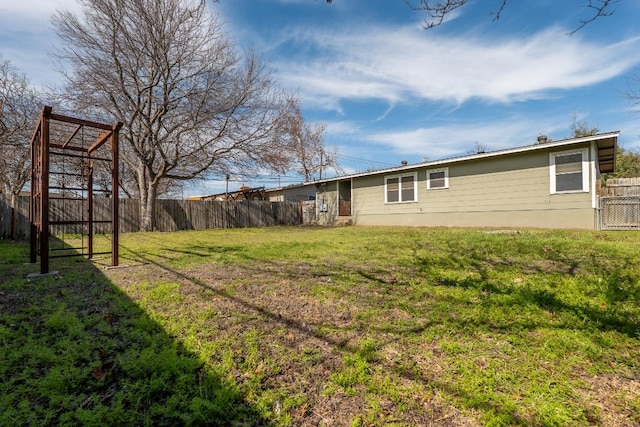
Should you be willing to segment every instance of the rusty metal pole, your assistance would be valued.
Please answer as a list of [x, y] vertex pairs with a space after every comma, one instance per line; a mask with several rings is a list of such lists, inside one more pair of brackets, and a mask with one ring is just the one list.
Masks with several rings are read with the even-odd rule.
[[118, 266], [119, 262], [119, 156], [119, 131], [123, 124], [119, 122], [112, 126], [111, 142], [112, 168], [112, 266]]
[[40, 200], [40, 228], [39, 232], [40, 246], [41, 274], [47, 274], [49, 271], [49, 140], [50, 136], [49, 132], [50, 122], [50, 118], [52, 107], [47, 106], [43, 108], [42, 118], [41, 141], [40, 149], [41, 153], [39, 179], [41, 183], [40, 188], [41, 193]]
[[41, 130], [42, 116], [41, 116], [31, 141], [31, 173], [30, 196], [29, 214], [30, 226], [30, 263], [37, 263], [37, 234], [38, 230], [37, 226], [37, 222], [36, 195], [39, 187], [37, 171], [37, 165], [39, 161], [38, 155], [39, 151], [39, 145]]
[[93, 160], [91, 157], [91, 153], [89, 153], [89, 156], [87, 172], [87, 198], [88, 220], [88, 258], [92, 259], [93, 257], [94, 218], [93, 211]]

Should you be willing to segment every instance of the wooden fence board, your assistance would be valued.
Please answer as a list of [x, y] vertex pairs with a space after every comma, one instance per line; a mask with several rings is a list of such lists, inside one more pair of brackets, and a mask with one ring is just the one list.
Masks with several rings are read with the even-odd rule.
[[613, 178], [607, 179], [605, 185], [600, 188], [599, 194], [601, 197], [612, 196], [640, 196], [640, 177], [633, 178]]

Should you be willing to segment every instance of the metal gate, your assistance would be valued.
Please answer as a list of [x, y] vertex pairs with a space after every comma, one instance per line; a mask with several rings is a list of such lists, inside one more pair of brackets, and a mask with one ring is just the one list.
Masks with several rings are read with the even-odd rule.
[[640, 196], [614, 196], [612, 197], [600, 197], [599, 220], [600, 230], [640, 230]]

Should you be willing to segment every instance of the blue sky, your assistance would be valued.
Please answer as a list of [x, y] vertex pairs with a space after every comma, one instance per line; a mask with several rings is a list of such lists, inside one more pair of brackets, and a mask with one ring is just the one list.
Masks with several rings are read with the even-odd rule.
[[[438, 28], [423, 31], [424, 14], [409, 9], [403, 0], [334, 0], [330, 6], [323, 0], [222, 0], [208, 3], [212, 12], [219, 14], [227, 32], [240, 49], [253, 50], [260, 54], [280, 85], [299, 94], [306, 120], [326, 123], [325, 145], [339, 147], [339, 161], [345, 173], [400, 165], [402, 159], [412, 163], [462, 155], [474, 151], [477, 143], [494, 150], [530, 144], [542, 133], [556, 140], [569, 136], [573, 114], [604, 132], [621, 130], [619, 142], [625, 148], [640, 148], [640, 113], [634, 112], [625, 94], [634, 74], [640, 75], [640, 1], [622, 0], [611, 17], [600, 18], [571, 37], [566, 34], [591, 15], [585, 0], [511, 0], [497, 22], [489, 14], [499, 6], [499, 0], [471, 0]], [[54, 9], [78, 9], [74, 0], [2, 0], [0, 7], [0, 52], [39, 86], [54, 85], [60, 81], [50, 55], [57, 42], [48, 20]], [[278, 185], [278, 177], [232, 176], [231, 190], [242, 184], [272, 187]], [[189, 187], [186, 194], [224, 192], [224, 181], [214, 180]], [[279, 177], [282, 186], [300, 178]]]

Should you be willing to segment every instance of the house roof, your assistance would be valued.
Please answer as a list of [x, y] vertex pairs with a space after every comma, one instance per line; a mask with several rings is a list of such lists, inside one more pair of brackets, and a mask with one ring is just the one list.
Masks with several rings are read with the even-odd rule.
[[238, 190], [208, 195], [198, 196], [192, 196], [187, 198], [187, 200], [196, 200], [215, 199], [219, 197], [230, 198], [234, 199], [241, 195], [248, 199], [251, 196], [256, 194], [261, 195], [265, 192], [265, 187], [243, 187]]
[[619, 131], [615, 131], [589, 136], [553, 141], [482, 153], [468, 155], [438, 160], [434, 161], [430, 161], [365, 172], [346, 175], [303, 183], [289, 186], [271, 189], [266, 191], [275, 191], [304, 186], [312, 184], [318, 184], [380, 174], [385, 174], [405, 171], [423, 167], [435, 167], [475, 160], [484, 159], [554, 148], [569, 147], [592, 141], [596, 143], [598, 163], [599, 169], [601, 173], [609, 173], [615, 171], [615, 156]]

